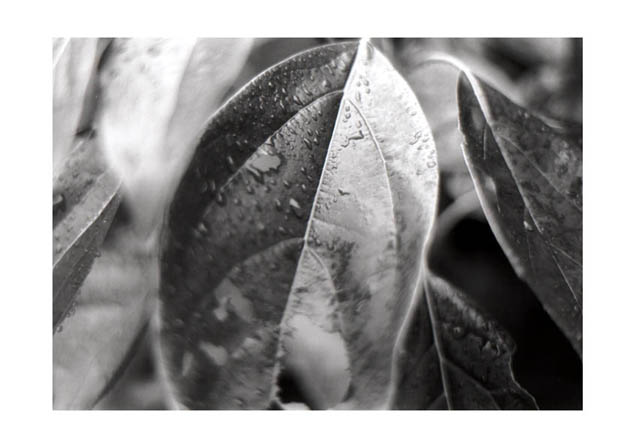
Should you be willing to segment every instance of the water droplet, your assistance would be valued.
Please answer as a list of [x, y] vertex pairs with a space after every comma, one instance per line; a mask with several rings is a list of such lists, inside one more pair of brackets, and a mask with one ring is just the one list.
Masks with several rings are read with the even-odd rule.
[[294, 95], [292, 98], [293, 102], [297, 104], [298, 105], [302, 106], [303, 104], [302, 102], [297, 95]]
[[217, 203], [218, 204], [222, 206], [225, 205], [226, 201], [225, 197], [223, 193], [224, 192], [218, 192], [216, 196], [215, 195], [215, 200]]
[[523, 224], [525, 229], [530, 232], [534, 230], [534, 228], [531, 223], [525, 220], [524, 219]]
[[283, 180], [283, 184], [287, 189], [291, 188], [291, 183], [286, 180]]
[[307, 188], [305, 184], [304, 183], [300, 185], [300, 187], [303, 192], [307, 192]]
[[235, 164], [233, 159], [231, 156], [227, 156], [226, 160], [227, 164], [227, 166], [230, 172], [234, 172], [235, 170]]
[[357, 102], [361, 102], [361, 95], [359, 91], [357, 91], [355, 95], [355, 98]]
[[432, 160], [429, 160], [426, 165], [427, 165], [428, 168], [434, 168], [436, 166], [436, 162]]
[[346, 136], [346, 140], [344, 144], [343, 143], [343, 147], [347, 147], [349, 144], [351, 140], [359, 140], [364, 139], [364, 135], [361, 130], [358, 130], [358, 133], [352, 136]]
[[249, 183], [246, 187], [246, 191], [250, 194], [253, 194], [254, 193], [254, 189], [252, 185], [250, 184]]
[[495, 358], [499, 356], [501, 352], [499, 346], [495, 344], [490, 341], [487, 341], [483, 346], [481, 350], [485, 354], [491, 358]]
[[452, 329], [452, 335], [455, 339], [459, 339], [465, 336], [466, 331], [463, 327], [459, 326], [454, 326]]
[[279, 226], [277, 230], [278, 230], [278, 231], [281, 235], [285, 235], [287, 234], [287, 230], [282, 226]]
[[418, 140], [419, 140], [422, 135], [422, 131], [418, 131], [414, 134], [413, 139], [409, 144], [412, 145], [416, 144]]
[[208, 228], [204, 222], [200, 222], [197, 228], [198, 232], [202, 234], [207, 234], [209, 229]]
[[345, 195], [349, 195], [350, 193], [346, 191], [341, 188], [338, 188], [338, 190], [339, 194], [343, 196]]
[[53, 213], [56, 214], [64, 210], [65, 206], [65, 199], [64, 195], [60, 193], [57, 193], [53, 195]]
[[276, 209], [280, 211], [281, 209], [282, 211], [282, 204], [280, 200], [278, 199], [275, 200], [275, 205]]
[[297, 218], [301, 219], [303, 216], [302, 210], [298, 202], [293, 198], [292, 197], [289, 201], [289, 203], [290, 207]]

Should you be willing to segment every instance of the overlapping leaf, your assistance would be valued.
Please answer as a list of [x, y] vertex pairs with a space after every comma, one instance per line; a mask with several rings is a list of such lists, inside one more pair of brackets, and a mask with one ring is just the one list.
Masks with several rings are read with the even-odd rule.
[[499, 409], [537, 409], [535, 401], [515, 380], [510, 362], [515, 349], [514, 342], [496, 323], [482, 315], [469, 304], [469, 300], [448, 283], [428, 271], [425, 275], [424, 290], [416, 309], [404, 344], [398, 357], [401, 374], [396, 379], [393, 407], [397, 409], [439, 410], [446, 409], [494, 410]]
[[[95, 124], [97, 136], [73, 151], [66, 162], [64, 173], [54, 181], [54, 323], [57, 323], [53, 343], [54, 408], [88, 408], [93, 406], [116, 377], [133, 343], [144, 327], [157, 294], [158, 280], [158, 261], [155, 241], [164, 206], [180, 171], [186, 165], [203, 122], [219, 105], [222, 97], [241, 67], [250, 44], [249, 40], [202, 39], [176, 43], [159, 40], [116, 40], [100, 65], [99, 80], [99, 101]], [[131, 222], [120, 222], [116, 229], [112, 229], [103, 247], [100, 246], [119, 203], [120, 195], [116, 193], [121, 178], [126, 186], [124, 198], [133, 214]], [[94, 256], [100, 257], [91, 267]]]
[[110, 43], [110, 39], [82, 38], [59, 38], [53, 40], [53, 172], [55, 177], [59, 174], [59, 170], [65, 163], [69, 153], [75, 145], [76, 133], [85, 130], [90, 126], [96, 98], [96, 72], [101, 57], [104, 51]]
[[458, 89], [461, 128], [465, 139], [464, 154], [490, 225], [518, 275], [532, 287], [548, 313], [565, 334], [580, 355], [582, 350], [582, 150], [580, 141], [550, 127], [475, 77], [462, 75]]
[[387, 407], [394, 369], [393, 350], [406, 314], [415, 296], [424, 244], [434, 213], [437, 190], [436, 158], [430, 130], [410, 88], [378, 51], [365, 42], [329, 45], [300, 54], [268, 70], [245, 87], [211, 119], [173, 201], [164, 240], [161, 270], [162, 342], [169, 373], [180, 402], [188, 408], [266, 408], [276, 393], [275, 381], [294, 341], [307, 328], [329, 335], [345, 347], [350, 383], [342, 397], [326, 405], [359, 408]]

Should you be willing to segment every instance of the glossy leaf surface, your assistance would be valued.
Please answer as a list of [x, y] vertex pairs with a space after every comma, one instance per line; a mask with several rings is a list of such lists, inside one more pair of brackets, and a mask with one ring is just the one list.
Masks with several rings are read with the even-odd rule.
[[307, 327], [327, 335], [345, 349], [350, 385], [341, 397], [332, 397], [325, 407], [386, 408], [393, 371], [393, 349], [409, 307], [414, 299], [425, 239], [434, 214], [437, 186], [436, 158], [430, 130], [411, 90], [383, 56], [366, 42], [329, 45], [300, 54], [268, 70], [245, 87], [211, 119], [173, 201], [164, 240], [161, 270], [162, 342], [169, 373], [180, 402], [188, 408], [267, 408], [276, 393], [275, 381], [290, 348]]
[[536, 402], [514, 379], [511, 362], [515, 347], [514, 343], [501, 327], [469, 304], [470, 300], [442, 279], [428, 272], [423, 293], [415, 311], [404, 345], [399, 355], [400, 375], [397, 380], [393, 405], [395, 409], [439, 410], [448, 409], [468, 410], [525, 409], [536, 409]]
[[582, 351], [582, 149], [580, 141], [552, 128], [476, 78], [463, 75], [458, 88], [461, 128], [465, 138], [464, 153], [479, 196], [492, 229], [518, 275], [528, 283], [537, 295], [548, 313], [565, 334], [580, 355]]

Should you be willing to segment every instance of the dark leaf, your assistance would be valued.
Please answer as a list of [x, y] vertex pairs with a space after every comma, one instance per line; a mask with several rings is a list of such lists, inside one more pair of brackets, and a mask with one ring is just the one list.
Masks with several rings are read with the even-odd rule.
[[461, 128], [465, 138], [464, 153], [486, 215], [495, 235], [518, 275], [531, 286], [547, 311], [581, 356], [582, 346], [582, 150], [580, 142], [546, 124], [509, 100], [488, 85], [465, 73], [461, 78], [458, 89]]
[[427, 251], [428, 269], [466, 294], [466, 298], [471, 300], [468, 304], [482, 311], [500, 325], [514, 340], [516, 348], [512, 361], [512, 366], [517, 382], [534, 397], [540, 409], [582, 409], [582, 362], [570, 343], [547, 313], [529, 286], [518, 277], [496, 239], [485, 217], [476, 193], [473, 189], [469, 194], [460, 197], [437, 218]]
[[437, 192], [436, 156], [429, 128], [411, 90], [379, 52], [365, 42], [329, 45], [300, 54], [266, 71], [245, 87], [211, 119], [172, 203], [164, 239], [161, 268], [162, 342], [168, 370], [180, 402], [188, 408], [267, 408], [276, 395], [277, 374], [288, 365], [311, 365], [320, 349], [298, 353], [292, 348], [313, 333], [313, 342], [328, 341], [344, 353], [345, 389], [314, 394], [316, 407], [386, 408], [393, 371], [393, 349], [408, 310], [415, 297], [424, 244], [434, 215]]
[[470, 301], [442, 279], [429, 272], [426, 276], [424, 291], [415, 311], [405, 342], [399, 357], [400, 375], [397, 380], [393, 406], [397, 409], [453, 409], [476, 410], [505, 409], [537, 409], [533, 398], [515, 381], [511, 367], [511, 361], [515, 348], [514, 342], [496, 323], [485, 317], [475, 308], [469, 305]]

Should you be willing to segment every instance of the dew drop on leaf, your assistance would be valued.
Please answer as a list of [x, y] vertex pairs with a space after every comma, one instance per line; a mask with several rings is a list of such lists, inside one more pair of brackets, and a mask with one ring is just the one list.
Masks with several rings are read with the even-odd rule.
[[457, 325], [453, 327], [451, 332], [453, 336], [455, 339], [459, 339], [463, 338], [465, 334], [465, 329], [462, 327]]

